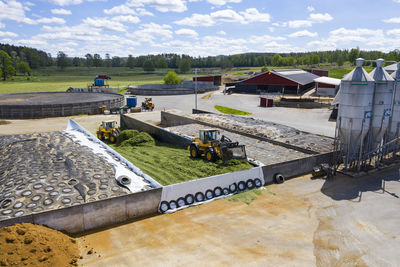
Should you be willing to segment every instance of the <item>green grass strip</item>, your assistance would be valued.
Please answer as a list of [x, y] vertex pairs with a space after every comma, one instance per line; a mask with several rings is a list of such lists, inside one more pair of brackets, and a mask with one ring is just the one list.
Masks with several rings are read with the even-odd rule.
[[251, 115], [252, 113], [247, 112], [222, 106], [218, 105], [215, 105], [214, 108], [220, 112], [225, 114], [234, 115]]

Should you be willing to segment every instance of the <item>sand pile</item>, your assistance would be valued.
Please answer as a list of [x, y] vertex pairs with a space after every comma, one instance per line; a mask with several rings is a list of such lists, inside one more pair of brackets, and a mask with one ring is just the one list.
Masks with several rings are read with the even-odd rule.
[[0, 266], [8, 266], [15, 265], [20, 266], [24, 265], [29, 266], [77, 266], [77, 261], [79, 257], [78, 246], [74, 239], [60, 232], [43, 226], [26, 223], [0, 228]]

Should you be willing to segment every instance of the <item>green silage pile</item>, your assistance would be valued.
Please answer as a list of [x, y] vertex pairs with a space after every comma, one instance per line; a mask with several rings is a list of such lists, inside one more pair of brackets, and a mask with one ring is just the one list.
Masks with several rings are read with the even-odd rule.
[[140, 169], [163, 185], [168, 185], [210, 176], [237, 171], [253, 168], [250, 163], [237, 160], [232, 160], [224, 164], [221, 160], [214, 162], [208, 162], [203, 159], [191, 159], [189, 151], [183, 148], [161, 143], [156, 143], [154, 139], [148, 134], [144, 132], [139, 132], [135, 130], [126, 130], [121, 132], [116, 144], [112, 146], [115, 150]]

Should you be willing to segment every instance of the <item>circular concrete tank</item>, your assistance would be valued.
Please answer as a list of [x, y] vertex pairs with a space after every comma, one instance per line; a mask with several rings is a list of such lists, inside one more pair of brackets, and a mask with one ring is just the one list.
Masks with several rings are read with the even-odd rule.
[[78, 92], [69, 93], [63, 92], [47, 92], [45, 93], [25, 93], [0, 95], [0, 119], [30, 119], [50, 117], [69, 116], [83, 114], [97, 114], [99, 111], [99, 107], [105, 106], [109, 109], [116, 107], [120, 107], [124, 105], [124, 96], [119, 94], [107, 93], [92, 93]]

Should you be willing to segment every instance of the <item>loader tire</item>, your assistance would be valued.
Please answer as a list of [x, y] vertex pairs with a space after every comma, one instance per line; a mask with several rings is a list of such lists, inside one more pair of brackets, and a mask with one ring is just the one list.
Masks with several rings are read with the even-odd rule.
[[198, 158], [199, 156], [199, 152], [198, 148], [194, 145], [191, 145], [190, 148], [190, 154], [191, 158]]
[[205, 200], [205, 197], [203, 193], [202, 192], [198, 192], [195, 194], [195, 198], [196, 202], [201, 202]]
[[191, 194], [187, 194], [185, 197], [185, 199], [186, 205], [190, 205], [194, 203], [195, 199], [193, 195]]
[[103, 133], [99, 132], [98, 134], [97, 132], [97, 136], [99, 140], [104, 141], [104, 137]]
[[284, 177], [281, 173], [278, 173], [274, 175], [274, 180], [277, 184], [281, 184], [285, 182], [285, 178]]
[[110, 134], [109, 141], [114, 144], [115, 143], [116, 143], [117, 138], [113, 133], [111, 136]]
[[214, 150], [209, 148], [210, 149], [207, 149], [205, 154], [207, 161], [212, 162], [216, 161], [216, 154]]

